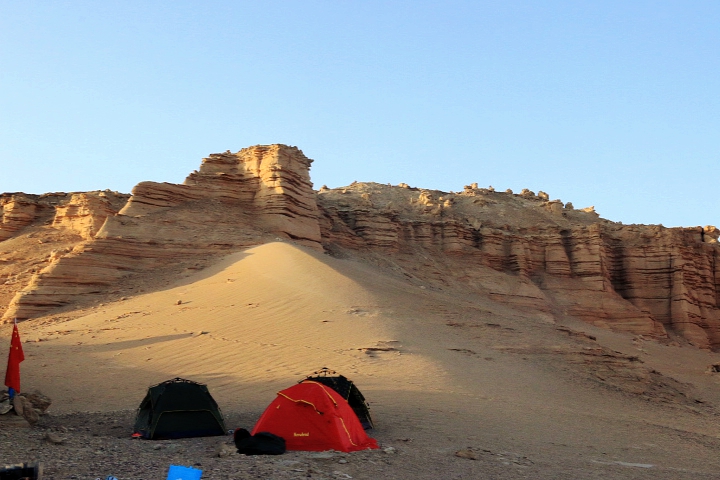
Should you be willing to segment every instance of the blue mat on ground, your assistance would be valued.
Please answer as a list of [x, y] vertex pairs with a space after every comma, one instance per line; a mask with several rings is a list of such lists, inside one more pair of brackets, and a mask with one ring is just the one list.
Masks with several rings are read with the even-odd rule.
[[202, 470], [196, 469], [195, 468], [171, 465], [168, 472], [167, 480], [201, 480]]

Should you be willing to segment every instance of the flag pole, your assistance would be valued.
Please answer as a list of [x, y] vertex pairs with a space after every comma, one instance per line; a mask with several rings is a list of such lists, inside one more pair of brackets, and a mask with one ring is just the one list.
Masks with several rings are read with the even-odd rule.
[[[8, 394], [10, 402], [12, 402], [16, 393], [15, 389], [12, 387], [8, 386]], [[14, 330], [17, 330], [17, 317], [14, 317]], [[11, 344], [11, 352], [12, 350], [12, 342]], [[19, 367], [19, 362], [18, 364], [18, 369]]]
[[[8, 387], [8, 393], [10, 402], [12, 403], [15, 395], [15, 391], [14, 388], [10, 387]], [[17, 317], [14, 317], [14, 325], [16, 329], [17, 327]]]

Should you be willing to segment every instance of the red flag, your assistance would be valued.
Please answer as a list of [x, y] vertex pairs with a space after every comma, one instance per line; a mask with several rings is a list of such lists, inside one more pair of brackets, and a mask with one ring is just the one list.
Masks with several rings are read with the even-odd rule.
[[24, 359], [24, 355], [17, 326], [15, 322], [12, 335], [7, 367], [5, 381], [5, 385], [13, 389], [17, 392], [20, 392], [20, 364]]

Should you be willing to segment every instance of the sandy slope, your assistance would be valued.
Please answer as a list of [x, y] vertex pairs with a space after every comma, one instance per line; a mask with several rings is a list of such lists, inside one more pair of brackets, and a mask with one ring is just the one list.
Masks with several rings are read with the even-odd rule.
[[[280, 241], [231, 255], [219, 263], [167, 289], [73, 313], [20, 324], [27, 360], [21, 365], [24, 390], [38, 388], [55, 400], [52, 413], [135, 409], [149, 385], [177, 376], [205, 382], [225, 412], [260, 412], [278, 391], [325, 365], [355, 380], [369, 401], [378, 427], [374, 434], [384, 441], [408, 440], [418, 455], [440, 455], [448, 459], [458, 449], [470, 447], [477, 452], [512, 452], [518, 458], [526, 458], [537, 471], [577, 472], [569, 478], [708, 478], [720, 470], [717, 378], [704, 372], [708, 364], [720, 362], [720, 356], [686, 347], [659, 345], [575, 323], [562, 330], [548, 316], [520, 311], [449, 288], [442, 291], [411, 284], [389, 272], [355, 259], [338, 259]], [[435, 478], [419, 457], [409, 478]], [[639, 357], [642, 362], [617, 360], [611, 352]], [[6, 358], [7, 340], [0, 343], [0, 358]], [[470, 460], [457, 459], [468, 472]]]

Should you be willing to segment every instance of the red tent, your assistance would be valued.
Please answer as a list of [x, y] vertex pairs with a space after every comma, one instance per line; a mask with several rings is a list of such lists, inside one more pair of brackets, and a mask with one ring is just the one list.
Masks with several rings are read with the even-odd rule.
[[313, 381], [304, 381], [278, 393], [277, 397], [266, 409], [254, 427], [252, 434], [263, 431], [272, 433], [285, 439], [287, 450], [322, 451], [332, 449], [345, 452], [379, 448], [375, 440], [367, 436], [355, 413], [346, 401], [333, 389]]

